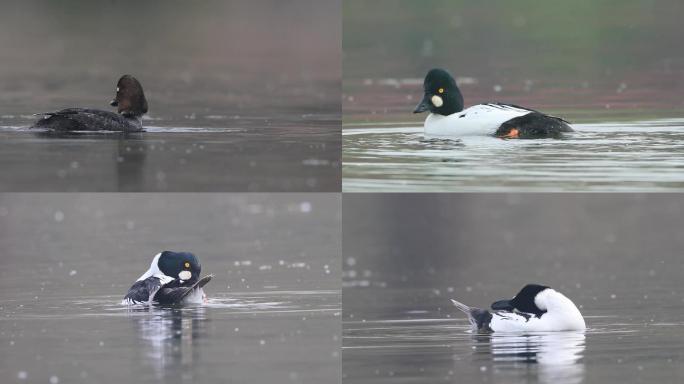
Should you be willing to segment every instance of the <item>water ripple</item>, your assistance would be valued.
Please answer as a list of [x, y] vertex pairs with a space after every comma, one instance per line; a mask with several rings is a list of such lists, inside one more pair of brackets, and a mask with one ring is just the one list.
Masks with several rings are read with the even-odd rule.
[[684, 189], [684, 119], [669, 119], [626, 123], [574, 124], [576, 132], [563, 139], [523, 140], [502, 140], [491, 137], [467, 137], [454, 140], [424, 138], [421, 127], [366, 127], [346, 128], [343, 132], [344, 148], [343, 187], [345, 191], [592, 191], [670, 191]]

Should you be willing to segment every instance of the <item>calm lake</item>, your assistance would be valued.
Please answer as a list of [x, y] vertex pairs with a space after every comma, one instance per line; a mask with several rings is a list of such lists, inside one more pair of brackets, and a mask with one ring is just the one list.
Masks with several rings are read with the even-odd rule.
[[[340, 93], [340, 4], [336, 1], [296, 1], [285, 4], [277, 1], [235, 2], [210, 1], [196, 6], [173, 0], [161, 6], [130, 1], [65, 2], [58, 4], [34, 0], [7, 5], [0, 16], [0, 117], [0, 191], [216, 191], [339, 191], [341, 182]], [[130, 135], [110, 133], [49, 136], [26, 129], [38, 118], [32, 115], [76, 106], [112, 110], [108, 102], [114, 97], [117, 79], [124, 74], [132, 74], [141, 82], [150, 107], [144, 121], [145, 133]]]
[[[673, 1], [645, 2], [612, 0], [566, 4], [539, 4], [533, 1], [509, 2], [430, 1], [422, 2], [378, 0], [373, 2], [351, 1], [344, 2], [343, 57], [343, 191], [355, 192], [400, 191], [406, 192], [455, 191], [680, 191], [684, 186], [684, 158], [682, 152], [684, 97], [684, 54], [671, 48], [684, 31], [675, 14], [684, 10], [682, 2]], [[425, 139], [421, 132], [426, 115], [411, 114], [423, 95], [422, 82], [429, 68], [445, 68], [453, 74], [463, 94], [466, 106], [495, 101], [520, 105], [565, 118], [578, 130], [564, 140], [504, 141], [487, 137], [450, 141]]]
[[[84, 383], [127, 382], [154, 383], [233, 382], [338, 383], [340, 375], [341, 313], [340, 272], [340, 197], [314, 194], [257, 195], [117, 194], [3, 194], [0, 198], [0, 248], [3, 261], [0, 268], [0, 374], [5, 382]], [[204, 288], [209, 300], [206, 305], [179, 308], [127, 307], [119, 304], [129, 287], [148, 267], [155, 254], [163, 249], [192, 251], [202, 263], [202, 275], [213, 274], [215, 278]]]
[[684, 188], [684, 119], [665, 119], [641, 122], [580, 124], [573, 125], [576, 131], [563, 139], [523, 140], [503, 140], [491, 137], [469, 137], [453, 140], [424, 138], [422, 127], [378, 127], [346, 128], [343, 133], [344, 191], [369, 192], [392, 191], [415, 192], [463, 191], [482, 192], [535, 191], [634, 191], [655, 192], [676, 191]]
[[[682, 373], [684, 338], [681, 315], [684, 306], [680, 276], [684, 263], [680, 257], [684, 242], [680, 235], [684, 206], [679, 195], [566, 194], [348, 194], [344, 196], [343, 241], [343, 383], [422, 383], [426, 382], [517, 383], [677, 382]], [[527, 283], [542, 283], [557, 289], [576, 303], [588, 323], [586, 332], [562, 332], [527, 334], [473, 334], [465, 316], [450, 303], [450, 298], [485, 309], [496, 300], [511, 298]]]

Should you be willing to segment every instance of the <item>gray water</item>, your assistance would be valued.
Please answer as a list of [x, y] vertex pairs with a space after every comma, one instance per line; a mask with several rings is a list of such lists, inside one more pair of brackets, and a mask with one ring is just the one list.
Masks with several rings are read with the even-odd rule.
[[[130, 0], [89, 2], [67, 1], [56, 5], [50, 1], [34, 0], [7, 4], [0, 15], [0, 154], [0, 191], [112, 192], [123, 191], [243, 191], [339, 191], [341, 166], [340, 109], [340, 6], [337, 1], [295, 1], [284, 4], [278, 1], [209, 1], [198, 5], [179, 1], [144, 4]], [[108, 103], [115, 94], [116, 82], [122, 74], [133, 74], [142, 84], [150, 107], [143, 123], [147, 133], [128, 135], [112, 133], [49, 136], [26, 129], [38, 118], [32, 114], [54, 111], [69, 107], [82, 107], [112, 110]]]
[[[680, 331], [683, 324], [676, 308], [683, 305], [680, 298], [665, 292], [657, 294], [641, 302], [649, 306], [664, 305], [670, 309], [653, 313], [643, 310], [634, 310], [634, 302], [627, 291], [614, 293], [618, 298], [601, 297], [611, 302], [607, 305], [592, 303], [598, 301], [575, 292], [572, 298], [583, 306], [582, 311], [589, 328], [584, 332], [555, 332], [505, 335], [496, 333], [487, 335], [473, 333], [464, 316], [448, 303], [448, 297], [469, 296], [463, 291], [446, 292], [439, 297], [431, 290], [397, 289], [378, 293], [376, 288], [369, 288], [362, 292], [349, 293], [354, 296], [375, 295], [393, 303], [375, 302], [371, 315], [357, 305], [348, 310], [345, 289], [345, 315], [343, 339], [343, 383], [489, 382], [502, 383], [527, 383], [662, 382], [677, 382], [682, 372], [684, 340]], [[473, 305], [487, 306], [490, 302], [484, 301]], [[375, 311], [383, 313], [375, 318]]]
[[[684, 53], [675, 49], [684, 29], [678, 18], [684, 4], [674, 0], [652, 2], [608, 0], [565, 3], [542, 3], [527, 0], [475, 2], [463, 0], [443, 1], [378, 0], [374, 2], [351, 0], [344, 2], [342, 107], [343, 113], [343, 191], [358, 192], [468, 192], [555, 191], [650, 192], [681, 191], [684, 186], [682, 147]], [[421, 133], [425, 115], [411, 114], [423, 95], [423, 78], [431, 68], [445, 68], [455, 77], [467, 107], [486, 102], [501, 102], [524, 106], [572, 121], [578, 132], [563, 140], [506, 141], [486, 138], [453, 141], [423, 140]]]
[[[338, 196], [318, 194], [249, 195], [127, 194], [3, 194], [0, 198], [0, 247], [3, 262], [0, 266], [0, 372], [4, 382], [108, 383], [113, 381], [151, 383], [232, 382], [337, 383], [340, 375], [340, 202]], [[165, 249], [192, 251], [200, 259], [203, 275], [214, 274], [213, 280], [205, 287], [208, 304], [178, 308], [129, 308], [119, 304], [131, 284], [147, 269], [155, 253]]]
[[24, 129], [0, 129], [0, 162], [4, 165], [0, 175], [0, 191], [24, 191], [97, 192], [101, 191], [142, 192], [166, 191], [170, 192], [239, 191], [253, 192], [268, 191], [334, 191], [340, 189], [340, 153], [339, 122], [302, 122], [287, 126], [239, 128], [165, 127], [154, 126], [146, 128], [148, 132], [131, 134], [107, 133], [72, 134], [58, 137], [34, 133]]
[[395, 191], [412, 192], [453, 191], [493, 192], [528, 191], [601, 191], [605, 192], [628, 191], [660, 192], [681, 191], [684, 187], [684, 121], [680, 119], [658, 119], [660, 120], [611, 123], [575, 124], [575, 133], [567, 134], [564, 139], [523, 140], [503, 140], [491, 137], [467, 137], [451, 140], [425, 138], [422, 127], [371, 126], [344, 128], [343, 190], [361, 192]]
[[[681, 332], [684, 303], [681, 286], [683, 240], [680, 236], [684, 206], [678, 194], [438, 194], [349, 194], [344, 196], [343, 241], [343, 383], [495, 382], [514, 383], [678, 382], [682, 374], [684, 338]], [[450, 303], [450, 297], [475, 307], [487, 308], [494, 301], [511, 297], [527, 283], [547, 284], [568, 296], [580, 309], [589, 328], [584, 332], [541, 333], [524, 335], [472, 334], [465, 316]]]

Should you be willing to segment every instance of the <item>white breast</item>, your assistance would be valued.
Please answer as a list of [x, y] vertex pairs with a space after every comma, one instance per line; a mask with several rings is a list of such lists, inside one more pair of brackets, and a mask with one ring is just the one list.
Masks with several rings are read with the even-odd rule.
[[558, 331], [581, 331], [587, 329], [584, 320], [579, 310], [572, 301], [559, 292], [551, 289], [548, 289], [539, 294], [536, 300], [542, 302], [543, 306], [547, 311], [539, 318], [532, 316], [528, 318], [524, 316], [513, 313], [502, 312], [493, 314], [490, 326], [494, 332], [535, 332]]
[[199, 288], [195, 289], [183, 299], [182, 303], [185, 304], [203, 304], [206, 296], [202, 288]]
[[457, 137], [478, 135], [476, 136], [492, 135], [503, 123], [516, 117], [523, 116], [532, 112], [532, 111], [507, 105], [493, 104], [479, 104], [448, 116], [429, 113], [424, 126], [426, 136], [435, 137]]

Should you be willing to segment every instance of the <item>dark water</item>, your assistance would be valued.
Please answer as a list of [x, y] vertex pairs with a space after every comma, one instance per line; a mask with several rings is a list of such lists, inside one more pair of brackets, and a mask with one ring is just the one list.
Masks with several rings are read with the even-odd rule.
[[340, 189], [340, 153], [339, 132], [335, 127], [336, 123], [315, 122], [274, 128], [196, 128], [149, 127], [149, 132], [124, 135], [116, 133], [100, 133], [61, 137], [44, 137], [26, 131], [0, 130], [0, 161], [5, 165], [0, 173], [0, 189], [7, 191], [58, 191], [67, 192], [90, 191], [157, 191], [180, 192], [207, 191], [332, 191]]
[[[492, 1], [484, 2], [431, 0], [422, 2], [383, 0], [369, 2], [352, 0], [344, 2], [343, 57], [343, 183], [345, 191], [666, 191], [682, 189], [681, 124], [684, 108], [684, 54], [673, 49], [684, 30], [676, 15], [682, 11], [681, 1], [642, 2], [610, 0], [564, 4], [554, 3]], [[484, 102], [498, 101], [520, 105], [562, 117], [576, 124], [580, 135], [572, 135], [569, 140], [528, 143], [511, 143], [485, 139], [454, 143], [423, 141], [420, 133], [426, 115], [411, 114], [422, 95], [422, 81], [429, 68], [442, 67], [452, 72], [463, 94], [466, 107]]]
[[[317, 194], [256, 195], [117, 194], [5, 194], [0, 197], [0, 248], [3, 260], [0, 270], [0, 345], [0, 373], [6, 382], [75, 382], [92, 383], [118, 381], [157, 382], [256, 382], [337, 383], [340, 376], [340, 202], [338, 196]], [[194, 251], [202, 263], [202, 274], [216, 275], [205, 288], [209, 301], [206, 305], [180, 308], [130, 308], [119, 305], [123, 295], [135, 279], [147, 269], [154, 254], [163, 249]]]
[[[286, 4], [276, 1], [210, 1], [197, 5], [174, 0], [163, 4], [142, 4], [132, 1], [65, 2], [57, 5], [47, 1], [28, 1], [7, 5], [0, 16], [0, 90], [0, 163], [0, 191], [334, 191], [340, 189], [340, 77], [340, 4], [336, 1], [301, 1]], [[117, 79], [126, 72], [135, 75], [143, 85], [150, 108], [144, 124], [150, 132], [125, 138], [118, 134], [80, 135], [57, 138], [31, 135], [24, 130], [36, 119], [32, 114], [77, 106], [110, 110], [108, 103], [113, 97]]]
[[[684, 207], [678, 195], [599, 195], [537, 194], [377, 195], [355, 194], [344, 196], [343, 347], [343, 383], [498, 382], [512, 383], [675, 382], [682, 373], [683, 346], [681, 312], [684, 307], [680, 281], [682, 239], [679, 235]], [[587, 332], [542, 333], [526, 335], [472, 335], [465, 317], [448, 302], [451, 297], [473, 306], [488, 307], [493, 301], [513, 296], [524, 284], [533, 282], [548, 284], [569, 296], [579, 306], [588, 326]]]

